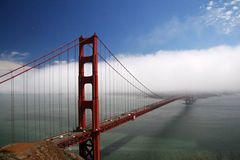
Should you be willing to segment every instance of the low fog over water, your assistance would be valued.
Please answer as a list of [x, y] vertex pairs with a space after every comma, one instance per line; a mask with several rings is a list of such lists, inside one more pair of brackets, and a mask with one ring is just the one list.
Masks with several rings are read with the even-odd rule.
[[[117, 56], [124, 65], [138, 78], [152, 90], [159, 93], [167, 93], [210, 92], [236, 92], [240, 91], [240, 87], [239, 83], [240, 79], [240, 46], [233, 47], [227, 46], [217, 46], [209, 49], [193, 50], [157, 51], [157, 52], [145, 54], [137, 54], [133, 55], [119, 54]], [[67, 65], [65, 61], [60, 62], [56, 61], [53, 65], [40, 69], [36, 69], [35, 76], [45, 77], [47, 80], [50, 75], [56, 77], [54, 81], [55, 86], [59, 86], [58, 74], [62, 76], [62, 82], [66, 81], [67, 76]], [[0, 61], [0, 73], [3, 73], [20, 65], [18, 62]], [[69, 69], [70, 84], [75, 83], [77, 76], [75, 68], [78, 68], [76, 62], [70, 62]], [[101, 60], [99, 63], [99, 73], [100, 81], [109, 83], [109, 78], [105, 79], [107, 72], [102, 72], [105, 65]], [[21, 87], [18, 87], [18, 84], [22, 84], [22, 78], [15, 78], [15, 92], [20, 91], [21, 93]], [[1, 86], [0, 93], [8, 92], [10, 87]], [[89, 74], [91, 69], [89, 66], [86, 66], [86, 73]], [[33, 85], [33, 78], [28, 81], [30, 86]], [[109, 60], [113, 66], [117, 65], [116, 62]], [[33, 71], [29, 73], [29, 77], [33, 77]], [[66, 83], [62, 83], [63, 88], [66, 87]], [[119, 86], [117, 90], [121, 92], [121, 86]], [[72, 85], [69, 91], [72, 91], [74, 85]], [[46, 80], [46, 86], [49, 85]], [[60, 66], [62, 70], [58, 70]]]

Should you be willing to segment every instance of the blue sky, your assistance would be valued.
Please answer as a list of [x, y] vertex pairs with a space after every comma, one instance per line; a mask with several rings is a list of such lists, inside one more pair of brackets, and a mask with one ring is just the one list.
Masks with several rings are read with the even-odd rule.
[[[83, 34], [87, 36], [95, 32], [107, 43], [114, 53], [142, 54], [154, 52], [160, 50], [171, 50], [202, 49], [225, 44], [232, 46], [239, 44], [239, 39], [240, 33], [238, 29], [240, 19], [238, 10], [239, 0], [218, 0], [214, 1], [204, 0], [167, 0], [148, 0], [103, 0], [99, 1], [87, 0], [50, 0], [21, 0], [8, 0], [6, 1], [0, 1], [0, 54], [5, 55], [0, 58], [11, 57], [6, 55], [14, 52], [22, 53], [19, 56], [29, 55], [25, 60], [38, 56], [55, 48], [62, 43], [69, 41]], [[223, 7], [222, 16], [220, 12]]]

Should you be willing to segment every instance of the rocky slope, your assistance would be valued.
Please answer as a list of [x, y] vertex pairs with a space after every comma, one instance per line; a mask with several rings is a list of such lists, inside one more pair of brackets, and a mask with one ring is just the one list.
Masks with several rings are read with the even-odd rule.
[[42, 142], [24, 143], [18, 143], [5, 146], [1, 148], [0, 149], [0, 160], [46, 160], [82, 160], [84, 159], [75, 154], [65, 150], [59, 148], [50, 142], [44, 141], [40, 141]]

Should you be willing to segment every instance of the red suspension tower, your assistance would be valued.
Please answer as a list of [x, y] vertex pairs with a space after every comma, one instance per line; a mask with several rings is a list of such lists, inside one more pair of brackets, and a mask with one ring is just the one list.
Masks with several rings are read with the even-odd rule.
[[[98, 87], [98, 55], [97, 46], [98, 48], [97, 41], [97, 36], [94, 32], [94, 36], [87, 38], [80, 37], [79, 42], [80, 42], [79, 49], [79, 76], [78, 80], [79, 86], [78, 112], [78, 118], [79, 122], [78, 125], [78, 130], [85, 130], [86, 128], [86, 110], [88, 109], [92, 111], [92, 132], [91, 136], [92, 138], [84, 142], [79, 144], [79, 152], [82, 157], [86, 159], [90, 159], [99, 160], [100, 158], [100, 139], [99, 114], [99, 110]], [[92, 86], [92, 100], [86, 100], [85, 97], [85, 89], [84, 89], [86, 84], [91, 84]], [[85, 76], [84, 71], [84, 64], [86, 64], [87, 63], [92, 64], [92, 75], [90, 76]], [[92, 55], [89, 56], [85, 56], [84, 47], [86, 45], [92, 45]]]

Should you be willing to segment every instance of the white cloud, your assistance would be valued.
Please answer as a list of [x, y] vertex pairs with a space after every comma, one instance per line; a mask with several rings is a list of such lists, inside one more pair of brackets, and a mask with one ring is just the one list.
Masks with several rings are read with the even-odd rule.
[[205, 9], [210, 10], [213, 8], [210, 6], [209, 6]]
[[238, 3], [236, 0], [232, 0], [231, 3], [231, 5], [234, 5]]
[[159, 51], [155, 53], [144, 56], [134, 57], [128, 57], [127, 59], [123, 60], [125, 64], [127, 64], [137, 75], [141, 79], [153, 89], [157, 92], [180, 91], [200, 91], [204, 92], [211, 91], [240, 91], [239, 79], [240, 81], [240, 46], [237, 47], [221, 46], [213, 48], [200, 50], [167, 51]]
[[[150, 53], [145, 55], [126, 56], [120, 55], [118, 56], [121, 62], [137, 77], [145, 84], [156, 92], [213, 92], [236, 91], [240, 91], [240, 46], [233, 47], [227, 46], [219, 46], [207, 49], [195, 50], [158, 51], [154, 53]], [[67, 81], [66, 74], [67, 76], [67, 64], [58, 62], [53, 65], [39, 69], [35, 69], [36, 83], [38, 83], [38, 78], [40, 78], [41, 84], [41, 89], [43, 86], [43, 76], [47, 79], [52, 78], [51, 84], [46, 81], [45, 87], [49, 88], [48, 86], [54, 84], [54, 89], [57, 93], [60, 80], [61, 79], [63, 91], [66, 89]], [[69, 63], [70, 73], [70, 91], [74, 91], [74, 84], [78, 76], [74, 74], [75, 68], [78, 65], [74, 62]], [[101, 63], [99, 65], [99, 76], [100, 84], [106, 81], [109, 85], [109, 78], [105, 79], [105, 77], [110, 77], [104, 74], [105, 64]], [[22, 92], [22, 77], [15, 79], [15, 91]], [[29, 83], [29, 92], [33, 92], [33, 77], [34, 70], [28, 74], [29, 78], [28, 85]], [[0, 84], [0, 92], [5, 92], [10, 91], [9, 83], [7, 87]], [[116, 90], [121, 91], [123, 87], [119, 84]], [[113, 66], [117, 66], [116, 62], [110, 61]], [[119, 82], [119, 76], [115, 76], [116, 82]], [[0, 66], [7, 62], [0, 61]], [[88, 68], [87, 73], [91, 72]], [[19, 64], [15, 64], [16, 67]], [[58, 70], [60, 66], [61, 70]]]
[[185, 27], [183, 23], [180, 22], [178, 18], [174, 17], [171, 19], [166, 23], [160, 26], [155, 26], [155, 28], [153, 29], [148, 33], [144, 35], [139, 37], [138, 40], [141, 44], [151, 45], [152, 44], [161, 44], [170, 39], [177, 36], [183, 32], [184, 28]]
[[233, 10], [238, 10], [240, 8], [237, 6], [233, 6]]
[[148, 32], [144, 34], [142, 34], [136, 38], [135, 37], [130, 41], [132, 42], [136, 41], [138, 47], [148, 47], [148, 48], [152, 45], [163, 45], [167, 43], [176, 38], [185, 38], [189, 36], [191, 36], [190, 32], [196, 34], [194, 35], [200, 36], [202, 30], [204, 26], [202, 25], [204, 24], [201, 18], [202, 17], [187, 17], [183, 20], [182, 20], [177, 17], [173, 17], [170, 19], [165, 23], [156, 26]]
[[233, 12], [231, 11], [227, 11], [226, 14], [227, 16], [231, 16]]
[[[236, 30], [239, 30], [240, 24], [240, 17], [239, 19], [240, 12], [238, 9], [240, 6], [239, 0], [224, 1], [218, 0], [213, 1], [210, 6], [210, 2], [208, 3], [206, 7], [206, 11], [203, 16], [203, 19], [207, 25], [212, 26], [219, 30], [223, 33], [225, 34], [229, 34]], [[210, 7], [211, 9], [208, 8]]]
[[209, 1], [208, 5], [211, 6], [213, 5], [213, 1]]
[[27, 58], [25, 57], [29, 55], [29, 53], [25, 52], [9, 51], [11, 52], [7, 51], [3, 51], [5, 52], [0, 53], [0, 60], [16, 61], [17, 61], [21, 60], [25, 58]]
[[[136, 37], [131, 37], [127, 40], [136, 44], [138, 48], [149, 48], [149, 46], [166, 45], [164, 44], [170, 45], [171, 41], [179, 41], [179, 39], [186, 41], [189, 39], [194, 39], [194, 41], [202, 40], [206, 41], [207, 38], [214, 39], [220, 36], [227, 36], [231, 34], [235, 34], [235, 33], [239, 34], [240, 28], [240, 0], [235, 0], [232, 6], [231, 4], [231, 0], [224, 1], [222, 0], [213, 0], [200, 7], [201, 11], [198, 16], [196, 11], [196, 15], [193, 14], [189, 16], [182, 17], [178, 17], [174, 16], [165, 22], [157, 25], [149, 29], [149, 31], [144, 33], [140, 33], [140, 35]], [[211, 34], [208, 32], [211, 31]], [[213, 36], [210, 35], [213, 34]]]
[[21, 66], [21, 64], [19, 63], [8, 61], [4, 60], [0, 60], [0, 75], [7, 72], [12, 70]]

